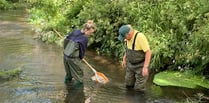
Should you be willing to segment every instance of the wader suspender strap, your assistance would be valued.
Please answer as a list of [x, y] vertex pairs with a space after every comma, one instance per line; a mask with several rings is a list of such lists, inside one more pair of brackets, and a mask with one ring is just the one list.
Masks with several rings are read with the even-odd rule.
[[139, 32], [137, 32], [134, 38], [134, 40], [132, 46], [132, 50], [136, 49], [135, 48], [135, 42], [137, 35]]

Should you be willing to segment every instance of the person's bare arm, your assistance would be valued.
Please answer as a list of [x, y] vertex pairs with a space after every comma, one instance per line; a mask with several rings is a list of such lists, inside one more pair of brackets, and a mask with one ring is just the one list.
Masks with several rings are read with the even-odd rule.
[[142, 75], [144, 76], [148, 76], [149, 72], [148, 69], [150, 64], [151, 58], [151, 50], [147, 50], [145, 53], [145, 60], [144, 65], [142, 71]]
[[125, 70], [126, 66], [126, 53], [124, 53], [122, 64], [122, 66]]

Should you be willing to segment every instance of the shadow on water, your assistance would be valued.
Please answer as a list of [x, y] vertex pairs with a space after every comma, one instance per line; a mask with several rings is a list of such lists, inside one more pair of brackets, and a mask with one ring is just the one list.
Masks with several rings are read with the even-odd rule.
[[134, 90], [128, 90], [130, 91], [126, 91], [125, 96], [125, 97], [127, 101], [127, 103], [146, 103], [147, 99], [146, 101], [145, 93], [133, 91]]
[[85, 102], [84, 87], [83, 83], [76, 83], [66, 86], [67, 92], [64, 102], [65, 103], [74, 103], [75, 102], [80, 103], [84, 103]]
[[109, 78], [110, 82], [106, 84], [99, 84], [91, 80], [91, 78], [94, 74], [90, 68], [85, 65], [84, 76], [85, 80], [83, 86], [75, 85], [69, 86], [65, 86], [64, 81], [63, 82], [65, 73], [63, 63], [62, 52], [62, 48], [59, 47], [53, 44], [47, 44], [42, 42], [38, 40], [33, 39], [34, 32], [32, 32], [31, 27], [27, 22], [26, 18], [27, 16], [25, 12], [16, 10], [17, 11], [8, 11], [0, 13], [0, 58], [0, 70], [7, 70], [19, 67], [23, 67], [23, 71], [20, 77], [14, 79], [6, 82], [1, 82], [0, 87], [0, 102], [3, 103], [85, 103], [152, 103], [174, 103], [177, 101], [186, 100], [184, 99], [188, 97], [192, 99], [195, 94], [201, 91], [188, 90], [184, 88], [168, 87], [161, 87], [153, 85], [151, 80], [148, 84], [149, 88], [147, 92], [143, 93], [132, 91], [127, 91], [124, 87], [123, 83], [124, 83], [125, 70], [121, 68], [120, 63], [112, 58], [107, 58], [102, 56], [96, 55], [97, 54], [89, 50], [86, 54], [86, 60], [97, 70], [105, 74]]

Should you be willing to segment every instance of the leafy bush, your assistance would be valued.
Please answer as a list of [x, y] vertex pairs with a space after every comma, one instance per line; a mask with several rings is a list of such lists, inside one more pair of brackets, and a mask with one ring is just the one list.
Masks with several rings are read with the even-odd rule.
[[[151, 65], [152, 70], [153, 69], [163, 70], [167, 69], [180, 70], [192, 69], [196, 71], [196, 73], [200, 74], [209, 75], [202, 72], [207, 70], [209, 63], [208, 55], [209, 35], [209, 26], [208, 22], [209, 8], [209, 1], [207, 0], [193, 1], [195, 0], [84, 0], [86, 1], [78, 0], [62, 0], [58, 1], [52, 0], [37, 0], [37, 2], [33, 3], [33, 7], [30, 11], [31, 16], [30, 17], [31, 21], [41, 25], [42, 31], [52, 31], [54, 28], [60, 32], [61, 32], [64, 37], [66, 34], [74, 29], [81, 28], [82, 24], [87, 21], [85, 20], [91, 19], [95, 21], [97, 25], [97, 30], [94, 36], [90, 40], [89, 47], [96, 50], [98, 54], [121, 58], [124, 51], [124, 44], [117, 40], [118, 33], [118, 29], [121, 25], [126, 24], [131, 24], [135, 29], [145, 33], [149, 41], [153, 54]], [[58, 39], [52, 39], [55, 40], [61, 41]]]
[[10, 8], [10, 4], [5, 0], [0, 0], [0, 9], [2, 10], [9, 9]]

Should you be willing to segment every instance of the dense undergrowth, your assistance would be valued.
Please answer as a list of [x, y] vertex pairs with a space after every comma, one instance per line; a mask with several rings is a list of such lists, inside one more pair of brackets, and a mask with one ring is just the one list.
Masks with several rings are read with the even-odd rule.
[[[131, 24], [136, 29], [144, 33], [148, 39], [153, 53], [151, 65], [151, 68], [159, 71], [168, 70], [176, 70], [181, 71], [190, 70], [194, 71], [194, 75], [201, 75], [209, 79], [209, 22], [209, 0], [197, 0], [199, 1], [191, 0], [25, 0], [24, 2], [30, 3], [29, 14], [30, 23], [37, 25], [36, 31], [39, 33], [38, 37], [44, 41], [50, 43], [56, 43], [61, 46], [62, 46], [63, 37], [74, 29], [80, 29], [82, 25], [86, 20], [91, 19], [97, 24], [97, 30], [92, 38], [90, 38], [89, 48], [94, 49], [98, 54], [112, 57], [120, 59], [122, 57], [124, 50], [124, 44], [117, 40], [118, 32], [119, 27], [124, 24]], [[59, 32], [59, 36], [55, 31], [55, 30]]]

